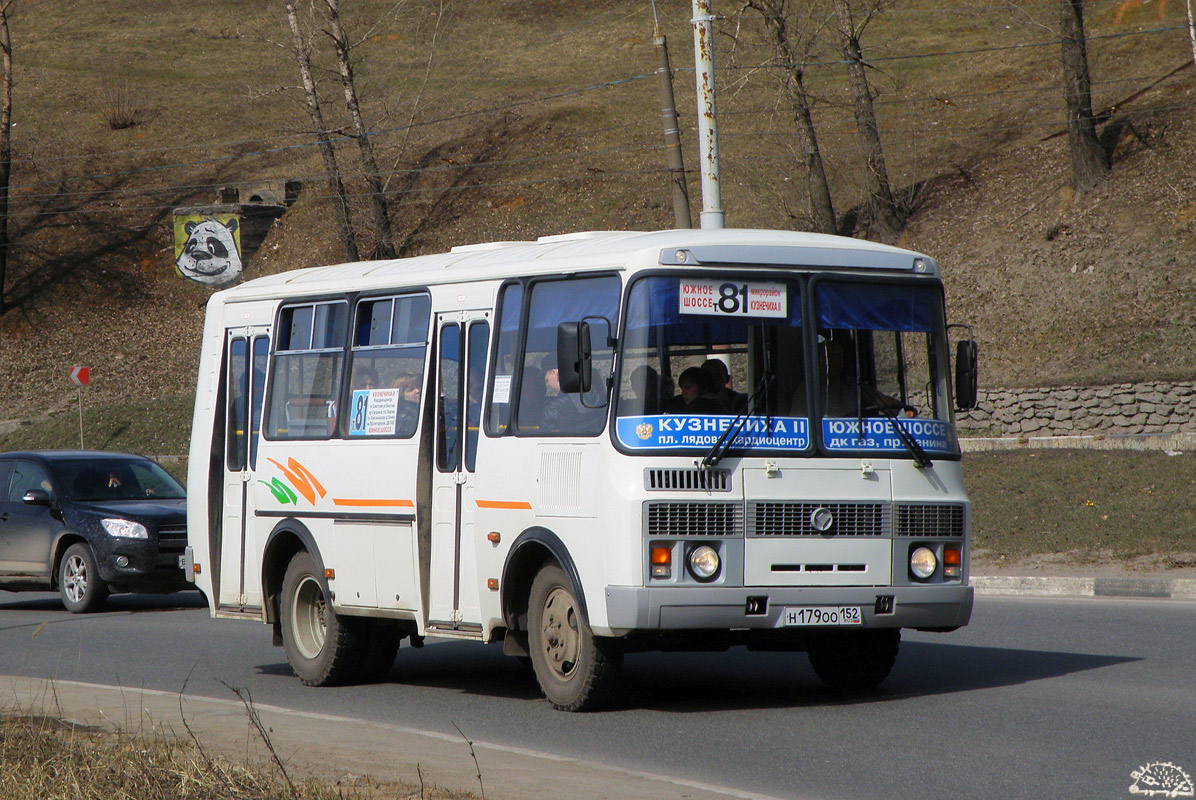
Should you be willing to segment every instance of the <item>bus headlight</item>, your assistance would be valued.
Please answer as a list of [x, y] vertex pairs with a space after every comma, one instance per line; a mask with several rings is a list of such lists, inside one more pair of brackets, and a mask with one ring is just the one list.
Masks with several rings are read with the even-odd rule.
[[721, 566], [721, 561], [717, 551], [709, 545], [701, 545], [690, 550], [687, 559], [687, 564], [689, 571], [694, 578], [702, 582], [708, 582], [713, 580], [718, 576]]
[[933, 550], [925, 546], [919, 546], [910, 553], [910, 572], [917, 580], [925, 580], [933, 575], [937, 567], [937, 559]]

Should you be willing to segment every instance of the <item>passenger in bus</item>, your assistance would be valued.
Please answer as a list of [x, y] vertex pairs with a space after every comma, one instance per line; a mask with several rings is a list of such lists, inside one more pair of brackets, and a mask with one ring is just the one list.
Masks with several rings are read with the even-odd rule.
[[353, 381], [351, 386], [353, 390], [369, 390], [379, 388], [379, 381], [377, 373], [372, 367], [362, 367], [359, 369], [355, 369]]
[[[917, 408], [903, 404], [901, 400], [880, 392], [874, 385], [860, 380], [858, 384], [854, 362], [849, 360], [849, 351], [839, 339], [827, 338], [823, 344], [823, 378], [822, 385], [823, 415], [830, 417], [854, 417], [859, 415], [872, 416], [883, 415], [882, 411], [900, 412], [909, 417], [916, 416]], [[860, 407], [862, 398], [862, 412]]]
[[399, 436], [407, 437], [412, 436], [418, 424], [420, 400], [422, 392], [419, 376], [409, 372], [399, 373], [392, 383], [392, 388], [399, 390], [396, 430]]
[[546, 384], [544, 370], [532, 364], [526, 364], [523, 370], [520, 389], [518, 418], [520, 428], [524, 430], [534, 429], [540, 425], [543, 408], [546, 398]]
[[576, 432], [588, 426], [588, 422], [599, 409], [588, 408], [583, 404], [579, 393], [562, 393], [560, 389], [559, 372], [554, 363], [545, 371], [544, 380], [547, 395], [541, 416], [539, 428], [541, 433]]
[[822, 364], [823, 378], [821, 387], [823, 414], [830, 417], [848, 417], [858, 415], [858, 394], [854, 378], [854, 369], [846, 370], [846, 356], [842, 342], [836, 339], [826, 339], [822, 346]]
[[717, 358], [709, 358], [701, 365], [701, 369], [705, 375], [708, 388], [705, 396], [718, 403], [721, 413], [738, 413], [746, 407], [748, 397], [734, 390], [729, 370], [725, 362]]
[[631, 412], [646, 415], [658, 415], [661, 410], [660, 394], [661, 384], [659, 374], [651, 365], [643, 364], [633, 370], [630, 377], [631, 388], [635, 398], [630, 404]]
[[720, 404], [716, 401], [704, 396], [708, 394], [708, 383], [706, 373], [699, 367], [689, 367], [681, 372], [677, 380], [680, 392], [677, 396], [672, 398], [666, 405], [665, 411], [669, 413], [700, 414], [714, 414], [723, 413]]

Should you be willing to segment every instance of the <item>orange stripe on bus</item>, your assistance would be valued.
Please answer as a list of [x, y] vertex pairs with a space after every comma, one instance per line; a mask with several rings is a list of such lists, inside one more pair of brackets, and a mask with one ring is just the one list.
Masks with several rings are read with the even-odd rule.
[[413, 501], [402, 499], [363, 499], [341, 498], [333, 498], [334, 505], [338, 506], [361, 507], [414, 507]]
[[532, 507], [530, 503], [525, 501], [505, 501], [475, 500], [476, 504], [479, 508], [496, 509], [527, 510], [531, 510]]

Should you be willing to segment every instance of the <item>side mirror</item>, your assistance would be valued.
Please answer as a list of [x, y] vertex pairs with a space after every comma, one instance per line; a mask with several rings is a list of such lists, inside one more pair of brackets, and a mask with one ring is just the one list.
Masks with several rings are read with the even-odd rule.
[[43, 506], [51, 506], [49, 493], [43, 489], [30, 489], [23, 495], [22, 500], [26, 505]]
[[959, 410], [964, 411], [973, 409], [977, 406], [978, 383], [978, 346], [974, 340], [964, 340], [957, 343], [956, 351], [955, 374], [956, 405]]
[[585, 393], [591, 390], [592, 382], [592, 355], [589, 323], [583, 321], [559, 323], [557, 333], [557, 360], [559, 384], [562, 393]]

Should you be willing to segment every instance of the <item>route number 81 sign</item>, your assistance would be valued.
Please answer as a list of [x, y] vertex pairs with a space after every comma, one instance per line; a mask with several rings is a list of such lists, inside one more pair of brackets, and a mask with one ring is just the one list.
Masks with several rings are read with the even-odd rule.
[[680, 280], [679, 285], [679, 313], [753, 318], [787, 318], [787, 286], [782, 283], [718, 281], [714, 280]]

